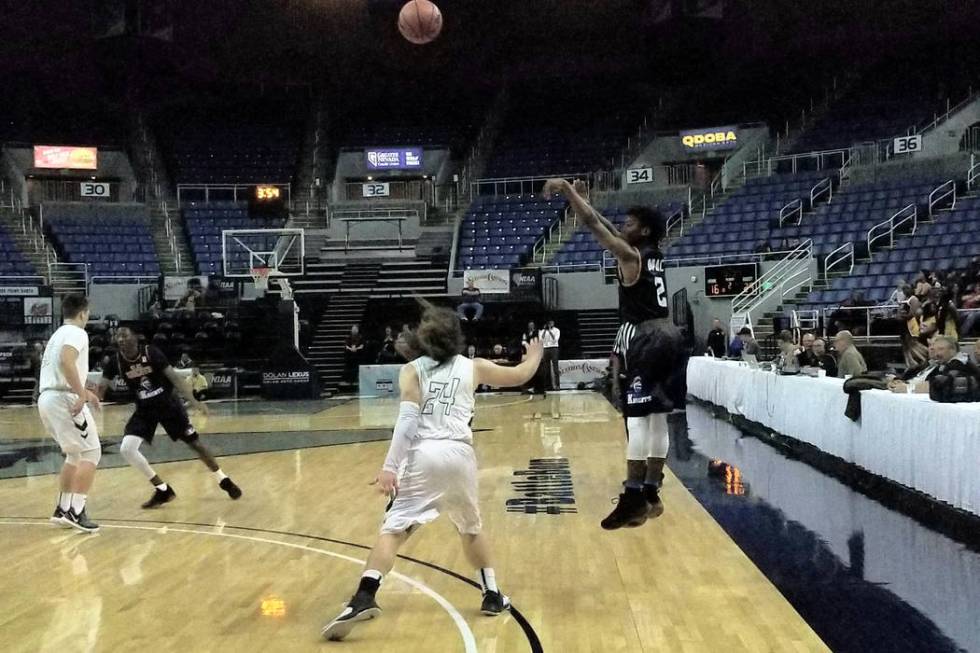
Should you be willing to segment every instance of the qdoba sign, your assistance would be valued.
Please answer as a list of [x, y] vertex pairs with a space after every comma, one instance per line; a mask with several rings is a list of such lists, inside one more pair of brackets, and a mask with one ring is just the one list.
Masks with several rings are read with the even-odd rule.
[[680, 131], [681, 143], [686, 150], [693, 151], [706, 151], [738, 148], [738, 137], [737, 126], [725, 126], [704, 129]]

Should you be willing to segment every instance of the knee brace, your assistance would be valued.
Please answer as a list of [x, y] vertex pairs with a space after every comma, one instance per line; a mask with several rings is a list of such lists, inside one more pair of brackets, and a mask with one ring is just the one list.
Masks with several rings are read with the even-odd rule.
[[143, 440], [137, 436], [125, 435], [121, 443], [119, 451], [122, 456], [127, 462], [132, 463], [135, 456], [138, 452]]

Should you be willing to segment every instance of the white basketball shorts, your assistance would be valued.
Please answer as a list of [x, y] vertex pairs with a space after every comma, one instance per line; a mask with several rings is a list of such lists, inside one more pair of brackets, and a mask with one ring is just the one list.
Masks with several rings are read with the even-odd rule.
[[61, 391], [48, 390], [41, 393], [38, 399], [38, 409], [42, 423], [50, 436], [56, 440], [65, 454], [77, 454], [87, 451], [101, 449], [97, 425], [87, 403], [78, 415], [71, 416], [71, 407], [77, 397], [74, 393]]
[[387, 512], [381, 529], [381, 533], [400, 533], [414, 526], [432, 522], [442, 513], [446, 514], [460, 533], [475, 535], [481, 532], [482, 525], [478, 503], [478, 471], [475, 453], [471, 445], [461, 441], [422, 439], [409, 452], [405, 466], [400, 476], [398, 494]]

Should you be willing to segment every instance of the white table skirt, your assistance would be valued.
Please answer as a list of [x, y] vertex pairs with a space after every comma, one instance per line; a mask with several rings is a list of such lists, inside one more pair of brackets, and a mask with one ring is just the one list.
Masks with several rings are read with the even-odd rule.
[[862, 419], [856, 423], [844, 416], [847, 399], [839, 379], [775, 375], [731, 362], [702, 357], [691, 359], [688, 368], [688, 393], [765, 426], [779, 433], [813, 445], [822, 451], [856, 464], [871, 472], [928, 494], [939, 500], [980, 515], [980, 404], [942, 404], [930, 401], [926, 395], [899, 395], [885, 391], [867, 391], [862, 394]]

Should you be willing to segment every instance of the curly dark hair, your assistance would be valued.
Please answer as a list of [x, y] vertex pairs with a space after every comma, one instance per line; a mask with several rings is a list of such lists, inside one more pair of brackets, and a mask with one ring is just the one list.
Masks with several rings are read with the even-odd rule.
[[666, 220], [661, 212], [656, 209], [644, 206], [635, 206], [627, 209], [627, 215], [634, 217], [640, 223], [641, 227], [649, 229], [650, 233], [648, 240], [651, 244], [658, 244], [666, 235]]
[[438, 307], [419, 297], [418, 301], [423, 310], [420, 323], [415, 332], [419, 346], [424, 354], [441, 364], [447, 362], [464, 351], [465, 341], [459, 319], [455, 312], [443, 307]]

